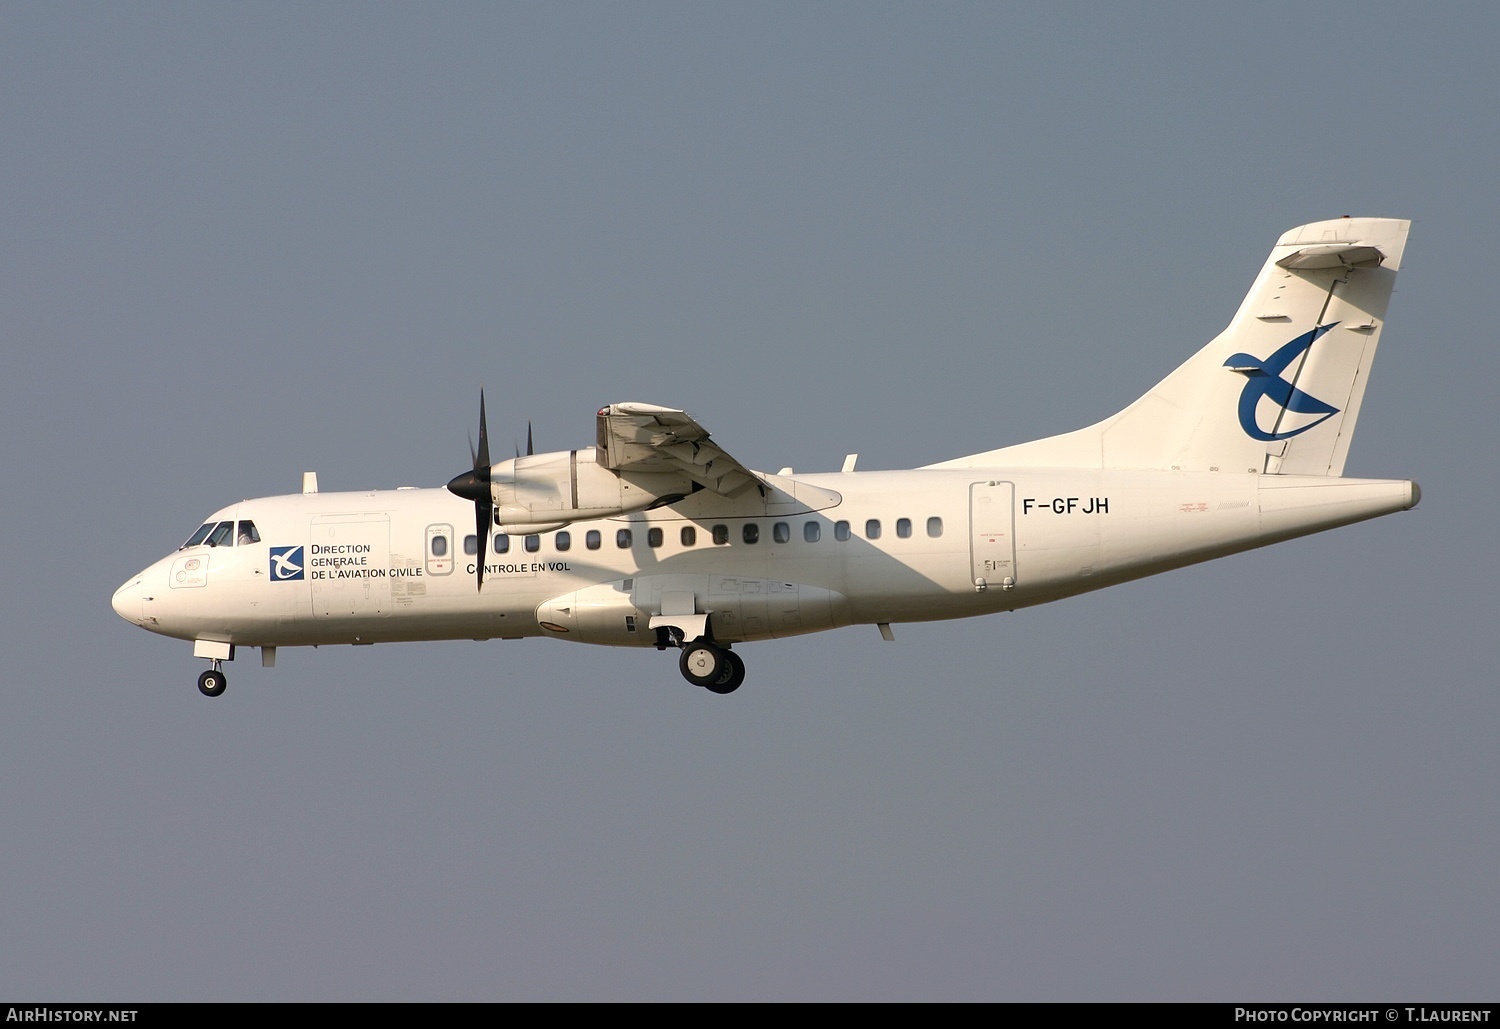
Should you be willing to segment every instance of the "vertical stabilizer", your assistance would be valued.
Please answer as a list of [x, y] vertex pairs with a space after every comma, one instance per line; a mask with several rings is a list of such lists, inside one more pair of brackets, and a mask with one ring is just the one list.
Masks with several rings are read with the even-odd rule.
[[1341, 476], [1411, 223], [1396, 219], [1343, 218], [1308, 224], [1285, 233], [1276, 244], [1246, 298], [1225, 331], [1123, 411], [1086, 429], [942, 463], [934, 467], [1001, 466], [1171, 469]]

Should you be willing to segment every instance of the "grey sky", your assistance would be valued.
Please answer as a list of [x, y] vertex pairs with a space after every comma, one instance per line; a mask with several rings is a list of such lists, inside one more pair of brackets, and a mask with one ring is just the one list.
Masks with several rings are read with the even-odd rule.
[[[1494, 321], [1499, 17], [1492, 5], [739, 5], [86, 5], [0, 4], [0, 433], [5, 687], [0, 694], [0, 997], [18, 999], [1492, 999], [1500, 950], [1497, 651]], [[540, 450], [587, 444], [599, 404], [630, 399], [688, 408], [752, 467], [832, 470], [853, 450], [870, 469], [925, 463], [1081, 426], [1125, 405], [1223, 327], [1282, 230], [1342, 213], [1417, 219], [1347, 472], [1420, 481], [1418, 510], [1018, 615], [897, 629], [890, 645], [869, 626], [745, 649], [751, 677], [730, 699], [687, 687], [670, 656], [527, 641], [286, 650], [274, 671], [237, 660], [223, 700], [199, 697], [190, 647], [134, 630], [109, 610], [110, 592], [226, 502], [291, 490], [314, 468], [326, 489], [438, 484], [465, 467], [482, 383], [498, 451], [534, 421]]]

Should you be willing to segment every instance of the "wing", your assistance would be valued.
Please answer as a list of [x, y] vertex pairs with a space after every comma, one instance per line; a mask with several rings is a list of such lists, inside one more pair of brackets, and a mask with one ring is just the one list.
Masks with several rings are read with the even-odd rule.
[[747, 468], [712, 441], [708, 432], [685, 412], [642, 403], [616, 403], [600, 408], [597, 417], [597, 444], [601, 464], [614, 472], [629, 469], [647, 472], [673, 472], [685, 475], [708, 490], [727, 497], [736, 496], [752, 485], [764, 486], [759, 476]]

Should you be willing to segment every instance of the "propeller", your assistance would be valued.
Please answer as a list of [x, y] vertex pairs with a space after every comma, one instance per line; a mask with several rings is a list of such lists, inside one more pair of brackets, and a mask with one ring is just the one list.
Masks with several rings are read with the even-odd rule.
[[470, 446], [473, 469], [453, 477], [447, 484], [447, 489], [457, 496], [472, 501], [475, 507], [475, 523], [478, 548], [477, 573], [477, 589], [482, 589], [487, 549], [494, 511], [491, 489], [491, 468], [485, 411], [484, 393], [481, 388], [481, 395], [478, 452], [474, 451], [472, 440]]

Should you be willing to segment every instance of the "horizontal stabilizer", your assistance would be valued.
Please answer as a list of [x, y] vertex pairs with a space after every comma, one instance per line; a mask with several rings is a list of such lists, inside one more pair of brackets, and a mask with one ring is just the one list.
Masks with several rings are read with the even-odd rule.
[[1350, 267], [1382, 263], [1385, 255], [1376, 247], [1347, 243], [1304, 247], [1275, 262], [1281, 268], [1309, 270]]

